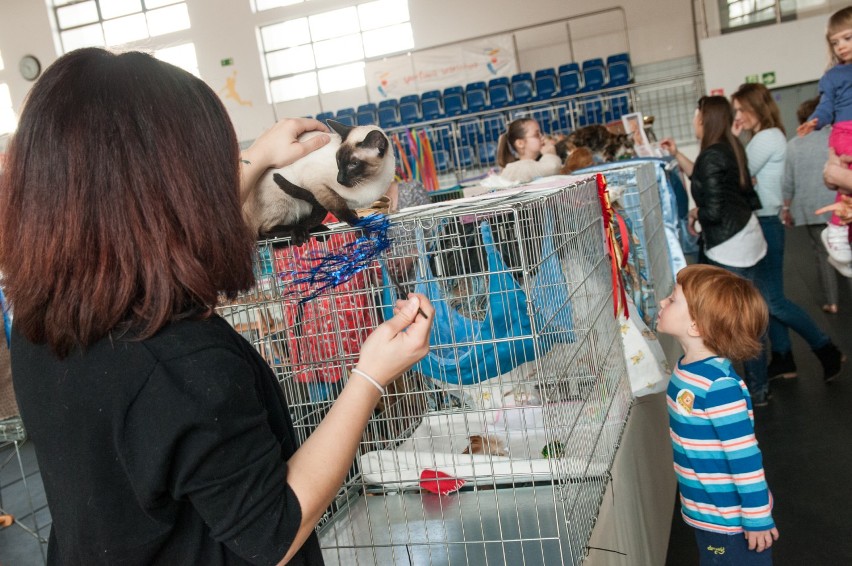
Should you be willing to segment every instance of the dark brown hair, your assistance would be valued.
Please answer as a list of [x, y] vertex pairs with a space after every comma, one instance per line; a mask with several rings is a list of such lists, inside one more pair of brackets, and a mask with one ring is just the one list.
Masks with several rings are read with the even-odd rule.
[[803, 124], [814, 112], [820, 101], [820, 96], [802, 102], [798, 107], [796, 112], [798, 123]]
[[753, 112], [760, 126], [761, 130], [772, 128], [777, 128], [786, 134], [780, 115], [780, 111], [773, 98], [771, 93], [765, 85], [757, 83], [746, 83], [741, 85], [738, 89], [731, 97], [732, 101], [737, 101], [745, 111]]
[[536, 121], [532, 118], [527, 117], [514, 120], [509, 124], [507, 132], [501, 134], [498, 141], [497, 156], [497, 163], [500, 167], [504, 167], [508, 164], [519, 160], [515, 148], [514, 143], [526, 136], [527, 128], [528, 124]]
[[10, 143], [0, 190], [0, 264], [17, 331], [31, 342], [47, 344], [61, 358], [77, 347], [85, 348], [114, 331], [132, 328], [137, 339], [150, 337], [171, 320], [209, 315], [221, 291], [230, 296], [252, 284], [252, 238], [241, 217], [238, 195], [239, 175], [239, 147], [228, 116], [216, 94], [200, 80], [185, 71], [140, 52], [113, 54], [97, 48], [75, 50], [55, 61], [29, 92], [16, 133]]
[[753, 284], [746, 279], [724, 269], [715, 266], [697, 264], [687, 266], [677, 273], [677, 283], [681, 286], [690, 316], [697, 326], [706, 347], [714, 353], [735, 361], [747, 360], [756, 357], [763, 347], [762, 338], [768, 324], [768, 308], [764, 300]]
[[698, 109], [701, 116], [703, 131], [700, 148], [702, 151], [714, 144], [724, 143], [730, 146], [734, 152], [738, 167], [740, 188], [751, 187], [746, 154], [741, 143], [733, 134], [731, 130], [733, 123], [733, 113], [731, 105], [724, 96], [702, 96], [698, 102]]

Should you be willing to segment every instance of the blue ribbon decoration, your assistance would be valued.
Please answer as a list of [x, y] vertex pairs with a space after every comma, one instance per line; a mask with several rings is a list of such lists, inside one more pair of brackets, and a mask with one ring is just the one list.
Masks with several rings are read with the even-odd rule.
[[[359, 220], [355, 226], [364, 230], [364, 235], [351, 242], [347, 243], [335, 253], [322, 254], [319, 250], [308, 253], [302, 259], [315, 265], [308, 270], [298, 270], [291, 272], [293, 285], [308, 285], [312, 290], [300, 299], [299, 304], [303, 304], [317, 297], [326, 291], [347, 282], [358, 273], [368, 268], [391, 245], [387, 234], [391, 223], [386, 215], [375, 213]], [[284, 296], [290, 296], [298, 292], [290, 289]]]

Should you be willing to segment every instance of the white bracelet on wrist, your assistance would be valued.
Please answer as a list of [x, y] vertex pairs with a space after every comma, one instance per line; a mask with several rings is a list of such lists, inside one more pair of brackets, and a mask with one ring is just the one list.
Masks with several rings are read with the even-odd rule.
[[352, 368], [351, 373], [357, 374], [365, 379], [369, 382], [375, 387], [377, 388], [381, 395], [385, 395], [385, 390], [377, 380], [357, 368]]

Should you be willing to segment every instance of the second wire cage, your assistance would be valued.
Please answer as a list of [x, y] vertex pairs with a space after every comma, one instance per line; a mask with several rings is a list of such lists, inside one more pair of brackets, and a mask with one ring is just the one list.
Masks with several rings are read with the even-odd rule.
[[235, 302], [220, 307], [220, 313], [254, 342], [277, 372], [301, 441], [314, 430], [347, 380], [364, 337], [389, 314], [398, 295], [413, 291], [427, 295], [436, 308], [428, 355], [391, 386], [378, 405], [362, 439], [354, 465], [338, 495], [318, 527], [326, 564], [472, 564], [581, 564], [606, 486], [608, 475], [631, 402], [618, 325], [614, 318], [609, 260], [603, 250], [601, 211], [594, 179], [556, 182], [552, 187], [505, 193], [420, 207], [393, 215], [389, 233], [391, 246], [381, 260], [345, 284], [303, 304], [291, 294], [289, 275], [309, 251], [332, 253], [359, 233], [339, 226], [300, 249], [275, 241], [259, 242], [258, 287]]

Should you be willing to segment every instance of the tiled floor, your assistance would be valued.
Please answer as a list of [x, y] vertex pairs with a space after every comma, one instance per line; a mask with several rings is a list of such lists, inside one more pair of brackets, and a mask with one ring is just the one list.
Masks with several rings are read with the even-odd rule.
[[[852, 484], [847, 478], [852, 462], [852, 374], [851, 362], [839, 380], [827, 387], [822, 383], [819, 364], [799, 337], [794, 334], [794, 354], [799, 367], [799, 378], [777, 384], [773, 391], [774, 397], [769, 407], [756, 411], [757, 434], [763, 451], [768, 480], [776, 499], [775, 516], [781, 536], [775, 548], [775, 566], [811, 564], [852, 564], [852, 538], [848, 534], [848, 526], [852, 524]], [[816, 272], [812, 267], [812, 253], [803, 230], [793, 229], [788, 235], [785, 280], [788, 296], [808, 311], [846, 353], [852, 354], [852, 299], [849, 286], [841, 284], [841, 314], [828, 316], [820, 310], [819, 285]], [[0, 530], [0, 566], [35, 566], [43, 564], [41, 552], [35, 539], [17, 526]], [[5, 508], [27, 524], [32, 524], [16, 459], [12, 459], [0, 472], [0, 495]], [[673, 518], [667, 566], [692, 566], [698, 563], [693, 535], [680, 518], [676, 509]], [[32, 445], [24, 444], [22, 454], [27, 481], [37, 510], [36, 517], [45, 537], [49, 529], [50, 519]], [[0, 450], [0, 464], [13, 455], [8, 447]]]

